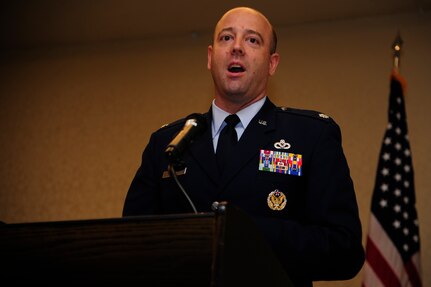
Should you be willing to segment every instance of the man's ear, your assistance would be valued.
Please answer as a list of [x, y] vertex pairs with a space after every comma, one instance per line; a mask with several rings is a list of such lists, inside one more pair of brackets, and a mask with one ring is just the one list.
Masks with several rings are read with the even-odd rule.
[[208, 53], [207, 66], [208, 70], [211, 70], [211, 62], [213, 49], [212, 45], [209, 45], [208, 48]]
[[277, 68], [280, 58], [280, 57], [278, 53], [274, 53], [270, 55], [269, 71], [269, 75], [271, 75], [272, 76], [275, 72]]

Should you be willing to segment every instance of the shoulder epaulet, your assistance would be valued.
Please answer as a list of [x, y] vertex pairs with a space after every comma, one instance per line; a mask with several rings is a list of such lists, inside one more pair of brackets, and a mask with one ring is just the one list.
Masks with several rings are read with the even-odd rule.
[[177, 126], [178, 125], [184, 125], [185, 121], [185, 118], [183, 118], [178, 120], [177, 120], [171, 123], [168, 123], [161, 126], [158, 130], [158, 131], [166, 129]]
[[323, 113], [317, 111], [311, 110], [299, 109], [287, 107], [277, 107], [277, 109], [278, 111], [292, 114], [296, 115], [305, 116], [321, 120], [326, 121], [332, 121], [332, 119], [327, 115]]

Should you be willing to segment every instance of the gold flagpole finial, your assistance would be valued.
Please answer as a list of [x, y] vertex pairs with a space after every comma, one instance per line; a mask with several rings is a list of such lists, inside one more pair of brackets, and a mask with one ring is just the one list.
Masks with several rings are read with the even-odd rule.
[[400, 64], [400, 60], [401, 52], [403, 41], [400, 35], [400, 32], [398, 31], [397, 35], [392, 45], [393, 53], [393, 69], [394, 67], [397, 71], [399, 68]]

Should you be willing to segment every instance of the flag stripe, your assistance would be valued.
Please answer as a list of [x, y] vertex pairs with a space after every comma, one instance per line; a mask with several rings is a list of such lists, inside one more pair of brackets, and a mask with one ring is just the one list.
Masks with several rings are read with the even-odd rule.
[[[382, 260], [389, 267], [391, 271], [398, 279], [402, 286], [422, 286], [419, 272], [419, 253], [416, 253], [408, 263], [404, 266], [401, 258], [392, 242], [383, 229], [373, 214], [372, 213], [370, 223], [370, 232], [367, 239], [367, 257], [366, 268], [364, 270], [364, 280], [368, 283], [364, 286], [381, 286], [381, 282], [378, 283], [374, 280], [369, 279], [369, 277], [378, 277], [372, 267], [367, 265], [372, 265], [370, 261], [375, 260]], [[382, 272], [378, 271], [383, 267], [378, 263], [373, 264], [377, 265], [376, 272]], [[393, 286], [391, 282], [383, 286]], [[374, 249], [376, 249], [378, 253], [374, 253]], [[378, 259], [375, 259], [374, 257], [382, 257]], [[389, 258], [389, 260], [385, 260], [385, 258]]]
[[365, 273], [364, 280], [362, 286], [365, 287], [384, 287], [383, 283], [380, 280], [377, 275], [368, 263], [369, 262], [365, 262], [364, 267], [364, 275]]
[[[386, 258], [388, 264], [393, 271], [397, 278], [401, 279], [404, 267], [402, 259], [399, 255], [396, 248], [379, 222], [375, 216], [371, 214], [369, 231], [368, 237], [373, 243], [379, 251], [383, 258]], [[367, 250], [368, 248], [368, 240], [367, 242]], [[367, 260], [369, 259], [367, 255]]]
[[385, 258], [380, 252], [370, 237], [368, 237], [367, 244], [367, 252], [366, 250], [367, 261], [370, 266], [374, 271], [379, 279], [383, 282], [384, 286], [399, 287], [401, 286], [397, 276], [394, 271], [388, 263]]
[[421, 281], [420, 274], [419, 276], [418, 269], [419, 269], [417, 265], [415, 264], [419, 262], [419, 253], [417, 253], [413, 256], [412, 256], [411, 260], [408, 261], [405, 266], [407, 273], [409, 277], [409, 281], [412, 282], [412, 285], [415, 286], [421, 287], [422, 286]]

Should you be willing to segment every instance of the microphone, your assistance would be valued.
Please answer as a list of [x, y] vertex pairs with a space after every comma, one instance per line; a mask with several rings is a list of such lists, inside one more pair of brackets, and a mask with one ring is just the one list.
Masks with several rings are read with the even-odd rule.
[[166, 155], [170, 163], [173, 163], [174, 165], [182, 163], [182, 156], [184, 152], [197, 136], [201, 135], [205, 131], [207, 127], [207, 123], [205, 118], [202, 114], [194, 113], [186, 117], [186, 122], [182, 130], [178, 134], [168, 145], [165, 151], [165, 155]]

